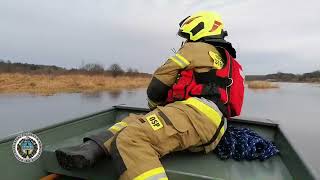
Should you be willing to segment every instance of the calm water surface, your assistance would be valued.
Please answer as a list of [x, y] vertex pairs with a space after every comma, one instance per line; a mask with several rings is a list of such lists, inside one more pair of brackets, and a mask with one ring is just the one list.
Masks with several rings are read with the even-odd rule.
[[[272, 119], [279, 122], [284, 128], [286, 133], [290, 136], [298, 151], [302, 153], [305, 159], [311, 163], [318, 175], [320, 174], [320, 144], [318, 139], [320, 136], [320, 117], [320, 85], [310, 84], [286, 83], [280, 83], [280, 89], [260, 90], [253, 90], [247, 89], [245, 97], [244, 107], [242, 115], [247, 116]], [[107, 92], [88, 94], [59, 94], [52, 96], [12, 95], [0, 95], [0, 118], [1, 122], [0, 131], [0, 138], [12, 134], [42, 127], [59, 122], [90, 113], [109, 108], [113, 105], [126, 104], [133, 106], [146, 106], [146, 98], [145, 89], [131, 91]]]

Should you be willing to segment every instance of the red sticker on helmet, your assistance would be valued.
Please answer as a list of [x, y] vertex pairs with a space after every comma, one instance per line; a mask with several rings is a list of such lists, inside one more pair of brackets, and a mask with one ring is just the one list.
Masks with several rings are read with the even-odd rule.
[[213, 26], [211, 30], [209, 31], [211, 32], [216, 31], [214, 30], [218, 29], [219, 26], [223, 24], [222, 23], [218, 21], [215, 21]]

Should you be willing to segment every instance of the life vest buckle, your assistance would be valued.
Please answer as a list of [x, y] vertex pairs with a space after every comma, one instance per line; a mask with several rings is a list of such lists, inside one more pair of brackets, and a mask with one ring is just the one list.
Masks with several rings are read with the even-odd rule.
[[231, 86], [232, 86], [233, 82], [233, 79], [232, 78], [228, 78], [228, 84], [226, 86], [227, 88]]

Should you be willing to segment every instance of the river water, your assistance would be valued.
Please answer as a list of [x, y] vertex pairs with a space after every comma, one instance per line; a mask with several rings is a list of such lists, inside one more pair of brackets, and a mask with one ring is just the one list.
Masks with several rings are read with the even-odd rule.
[[[281, 124], [285, 131], [291, 138], [292, 142], [303, 156], [312, 166], [318, 175], [320, 174], [320, 157], [318, 153], [320, 149], [319, 141], [316, 137], [320, 137], [319, 124], [320, 126], [320, 85], [314, 84], [292, 83], [279, 83], [280, 89], [256, 90], [246, 89], [245, 100], [242, 115], [248, 117], [266, 118], [277, 121]], [[106, 109], [114, 105], [125, 104], [132, 106], [146, 106], [146, 96], [145, 89], [132, 90], [113, 92], [106, 92], [87, 94], [59, 94], [52, 96], [39, 96], [23, 94], [19, 95], [12, 95], [6, 94], [0, 95], [0, 138], [19, 132], [35, 129], [90, 113]]]

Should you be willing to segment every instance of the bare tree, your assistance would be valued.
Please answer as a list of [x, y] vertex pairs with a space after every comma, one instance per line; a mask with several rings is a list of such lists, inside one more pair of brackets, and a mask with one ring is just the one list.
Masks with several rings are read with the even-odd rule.
[[109, 68], [108, 70], [110, 71], [113, 77], [115, 77], [123, 74], [124, 72], [124, 71], [119, 64], [112, 64]]
[[80, 69], [83, 70], [94, 73], [102, 73], [104, 72], [104, 68], [103, 65], [94, 63], [91, 63], [83, 65]]

